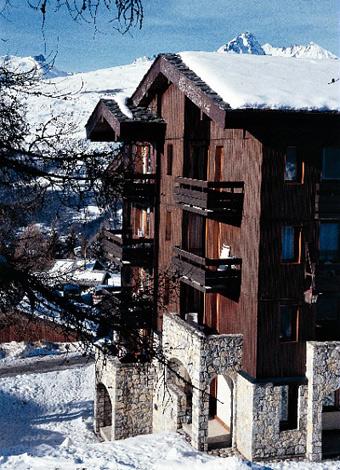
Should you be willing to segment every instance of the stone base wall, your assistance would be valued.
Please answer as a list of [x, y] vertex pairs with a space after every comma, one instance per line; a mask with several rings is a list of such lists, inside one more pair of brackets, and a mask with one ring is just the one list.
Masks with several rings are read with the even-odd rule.
[[322, 431], [323, 427], [322, 423], [323, 419], [322, 413], [323, 403], [327, 396], [331, 393], [340, 388], [340, 342], [307, 342], [307, 366], [306, 375], [308, 379], [308, 399], [307, 422], [307, 457], [313, 461], [320, 461], [322, 458]]
[[[172, 314], [165, 314], [163, 318], [163, 332], [162, 345], [163, 353], [168, 364], [174, 361], [181, 365], [192, 388], [191, 444], [197, 449], [204, 451], [208, 450], [208, 428], [210, 383], [218, 374], [228, 378], [235, 384], [236, 375], [241, 366], [243, 347], [243, 340], [242, 335], [207, 335], [199, 329], [197, 325], [187, 323], [176, 315]], [[157, 410], [154, 414], [154, 430], [173, 428], [177, 422], [177, 430], [181, 425], [178, 413], [184, 413], [179, 403], [182, 398], [169, 386], [169, 369], [160, 374], [160, 379], [165, 381], [165, 394], [159, 394], [155, 402]], [[160, 412], [169, 417], [169, 421], [165, 424], [161, 424]]]
[[253, 458], [283, 457], [304, 455], [306, 451], [306, 423], [307, 401], [307, 388], [304, 384], [299, 387], [298, 406], [298, 418], [297, 429], [280, 431], [281, 404], [282, 396], [280, 388], [270, 383], [265, 385], [256, 385], [254, 396], [254, 428], [253, 439], [254, 443], [253, 452]]
[[239, 451], [246, 457], [251, 460], [278, 457], [298, 456], [306, 454], [306, 424], [307, 402], [307, 386], [303, 385], [299, 386], [298, 409], [298, 420], [297, 429], [280, 431], [280, 425], [282, 398], [281, 387], [270, 383], [261, 384], [249, 382], [246, 378], [239, 374], [237, 378], [237, 405], [236, 428], [236, 445]]
[[254, 390], [254, 385], [238, 373], [236, 381], [236, 393], [235, 397], [236, 405], [236, 410], [234, 422], [235, 446], [243, 456], [250, 460], [252, 459], [253, 451], [253, 412]]
[[[123, 439], [129, 437], [152, 432], [152, 417], [153, 411], [152, 406], [153, 400], [154, 378], [154, 367], [149, 364], [129, 363], [130, 364], [120, 363], [116, 358], [98, 358], [96, 365], [96, 383], [106, 387], [112, 406], [112, 419], [111, 440]], [[97, 433], [101, 424], [100, 419], [100, 397], [98, 396], [96, 400], [95, 409], [95, 429]]]
[[[287, 386], [274, 383], [256, 383], [240, 372], [242, 357], [242, 337], [238, 335], [206, 335], [194, 325], [190, 325], [174, 315], [165, 315], [162, 343], [165, 364], [122, 364], [118, 360], [99, 357], [96, 364], [97, 399], [95, 403], [95, 429], [97, 433], [105, 427], [105, 435], [115, 440], [152, 432], [175, 431], [184, 427], [191, 433], [191, 444], [197, 449], [205, 451], [208, 447], [209, 394], [211, 380], [220, 375], [226, 377], [233, 385], [232, 427], [233, 435], [232, 445], [250, 460], [308, 455], [309, 459], [317, 461], [322, 459], [322, 426], [335, 428], [329, 417], [322, 414], [322, 406], [328, 396], [340, 387], [340, 342], [307, 342], [307, 373], [308, 385], [300, 385], [298, 389], [298, 417], [296, 429], [280, 430], [280, 422], [287, 419]], [[180, 367], [180, 379], [176, 373], [176, 367]], [[175, 369], [169, 369], [169, 364], [173, 364]]]

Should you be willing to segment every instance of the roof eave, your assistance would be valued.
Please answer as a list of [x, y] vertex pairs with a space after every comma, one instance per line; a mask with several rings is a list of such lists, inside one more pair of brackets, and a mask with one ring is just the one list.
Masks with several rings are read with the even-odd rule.
[[142, 105], [146, 106], [151, 100], [156, 92], [153, 86], [158, 76], [161, 74], [170, 82], [174, 84], [197, 106], [209, 117], [220, 125], [224, 126], [226, 114], [226, 110], [219, 105], [201, 89], [196, 85], [194, 81], [184, 75], [181, 70], [169, 61], [166, 56], [160, 54], [157, 58], [141, 81], [131, 98], [134, 105], [138, 106]]
[[118, 141], [121, 131], [120, 126], [120, 122], [108, 108], [102, 100], [100, 100], [92, 113], [85, 126], [87, 138], [93, 141]]

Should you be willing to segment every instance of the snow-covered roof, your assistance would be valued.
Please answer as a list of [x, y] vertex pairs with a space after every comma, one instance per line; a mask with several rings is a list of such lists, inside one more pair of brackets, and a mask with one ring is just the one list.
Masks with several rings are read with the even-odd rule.
[[61, 260], [57, 260], [48, 273], [51, 278], [56, 278], [57, 281], [64, 282], [73, 283], [81, 285], [95, 285], [103, 283], [108, 273], [103, 269], [97, 269], [98, 266], [96, 260], [84, 260], [62, 259]]
[[303, 59], [297, 60], [293, 58], [250, 55], [227, 54], [216, 52], [183, 52], [178, 55], [183, 63], [203, 81], [212, 90], [217, 93], [227, 106], [232, 109], [263, 109], [305, 111], [325, 111], [340, 112], [340, 61], [334, 60], [319, 60]]

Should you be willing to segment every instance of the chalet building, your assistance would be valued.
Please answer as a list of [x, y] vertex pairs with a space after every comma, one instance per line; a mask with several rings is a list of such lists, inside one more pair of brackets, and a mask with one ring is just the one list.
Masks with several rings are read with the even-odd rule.
[[[86, 126], [88, 138], [94, 141], [121, 141], [132, 155], [139, 155], [135, 172], [123, 195], [123, 222], [121, 230], [106, 230], [104, 240], [107, 256], [122, 266], [122, 288], [143, 288], [154, 291], [153, 330], [168, 366], [113, 360], [99, 361], [97, 367], [96, 432], [104, 438], [112, 440], [144, 433], [181, 430], [189, 436], [194, 447], [202, 451], [217, 446], [232, 446], [249, 459], [303, 456], [315, 461], [340, 451], [335, 439], [340, 432], [340, 96], [338, 60], [321, 61], [197, 52], [159, 55], [123, 108], [112, 99], [99, 101]], [[168, 270], [173, 269], [176, 288], [160, 281]]]

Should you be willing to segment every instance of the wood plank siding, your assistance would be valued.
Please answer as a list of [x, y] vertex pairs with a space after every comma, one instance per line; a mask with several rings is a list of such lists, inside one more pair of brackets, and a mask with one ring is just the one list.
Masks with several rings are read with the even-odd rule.
[[[300, 377], [305, 375], [305, 346], [307, 340], [317, 339], [321, 327], [324, 340], [328, 330], [324, 327], [316, 297], [336, 296], [340, 325], [340, 257], [332, 262], [320, 256], [320, 223], [340, 224], [340, 180], [322, 180], [322, 152], [325, 147], [340, 147], [340, 119], [338, 114], [252, 110], [232, 110], [197, 78], [192, 78], [185, 66], [176, 67], [176, 59], [166, 56], [159, 56], [130, 99], [135, 106], [148, 108], [148, 113], [160, 118], [162, 133], [151, 142], [153, 150], [152, 173], [147, 184], [140, 181], [125, 199], [123, 211], [123, 232], [131, 234], [130, 239], [139, 236], [153, 240], [153, 263], [155, 302], [161, 298], [166, 301], [157, 302], [156, 328], [161, 332], [164, 309], [182, 316], [197, 314], [197, 320], [218, 333], [242, 334], [244, 339], [243, 370], [255, 379]], [[138, 284], [138, 276], [145, 276], [145, 271], [137, 265], [129, 268], [124, 267], [123, 285]], [[283, 332], [283, 311], [293, 311], [290, 329]], [[175, 289], [169, 287], [169, 280], [164, 274], [174, 272]], [[287, 174], [291, 157], [294, 174]]]

